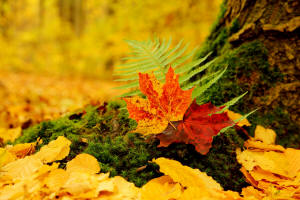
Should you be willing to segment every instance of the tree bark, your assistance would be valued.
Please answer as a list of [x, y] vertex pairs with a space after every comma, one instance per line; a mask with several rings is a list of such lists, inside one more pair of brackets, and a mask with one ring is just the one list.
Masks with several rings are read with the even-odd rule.
[[[277, 133], [278, 137], [278, 141], [281, 145], [293, 147], [300, 147], [300, 106], [300, 14], [300, 1], [287, 0], [224, 0], [219, 18], [212, 31], [199, 53], [199, 58], [212, 51], [211, 59], [216, 59], [216, 64], [211, 68], [214, 70], [228, 64], [229, 66], [227, 71], [223, 78], [214, 85], [207, 94], [207, 100], [211, 100], [216, 104], [221, 104], [242, 93], [248, 91], [248, 93], [239, 104], [233, 107], [233, 110], [240, 112], [244, 114], [258, 108], [259, 110], [249, 118], [253, 125], [260, 124], [266, 127], [274, 129]], [[253, 133], [254, 125], [248, 130]]]

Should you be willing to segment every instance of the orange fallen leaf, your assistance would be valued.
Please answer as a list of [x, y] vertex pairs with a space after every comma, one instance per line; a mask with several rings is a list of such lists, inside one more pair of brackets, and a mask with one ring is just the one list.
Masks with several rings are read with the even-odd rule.
[[50, 172], [48, 176], [45, 178], [44, 182], [47, 187], [52, 191], [57, 192], [65, 183], [68, 179], [69, 175], [65, 170], [61, 169], [54, 169], [54, 170]]
[[13, 146], [6, 146], [6, 149], [17, 157], [20, 158], [24, 158], [26, 156], [31, 154], [35, 152], [35, 149], [36, 143], [24, 143], [22, 144], [17, 144]]
[[[165, 187], [162, 192], [171, 192], [176, 188], [176, 195], [179, 195], [179, 197], [173, 199], [184, 200], [196, 199], [211, 200], [243, 200], [237, 192], [229, 191], [224, 191], [220, 184], [214, 180], [205, 173], [197, 169], [193, 169], [187, 166], [183, 166], [179, 161], [172, 160], [165, 158], [160, 158], [152, 160], [160, 166], [160, 171], [166, 175], [171, 178], [172, 182], [166, 178], [159, 180], [155, 180], [156, 188]], [[168, 185], [164, 186], [164, 184], [168, 184], [172, 183], [175, 184], [177, 183], [181, 185], [181, 195], [178, 189], [172, 185]], [[152, 186], [153, 190], [156, 189]]]
[[138, 124], [136, 131], [145, 135], [152, 134], [158, 134], [165, 130], [168, 125], [169, 121], [177, 121], [182, 120], [184, 114], [192, 101], [191, 95], [193, 90], [184, 91], [180, 88], [178, 80], [178, 75], [175, 75], [174, 70], [170, 67], [166, 76], [166, 81], [164, 85], [163, 85], [155, 78], [154, 74], [145, 74], [139, 73], [139, 77], [140, 91], [147, 96], [147, 100], [140, 97], [124, 98], [127, 104], [127, 108], [129, 112], [130, 117], [136, 120]]
[[222, 188], [219, 183], [212, 179], [214, 178], [207, 176], [206, 172], [202, 172], [198, 169], [193, 169], [187, 166], [183, 166], [180, 162], [173, 160], [172, 160], [165, 158], [159, 158], [154, 160], [152, 160], [160, 166], [160, 171], [166, 175], [170, 176], [174, 182], [178, 182], [179, 183], [185, 187], [200, 187], [205, 188], [209, 190], [222, 190]]

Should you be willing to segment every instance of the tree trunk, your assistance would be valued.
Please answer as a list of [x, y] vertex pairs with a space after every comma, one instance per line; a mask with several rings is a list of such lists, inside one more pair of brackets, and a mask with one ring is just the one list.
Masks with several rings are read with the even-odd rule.
[[[300, 147], [300, 120], [299, 116], [300, 112], [300, 23], [300, 1], [286, 0], [225, 0], [222, 5], [220, 14], [217, 22], [214, 26], [210, 35], [203, 46], [198, 53], [199, 58], [212, 51], [211, 59], [217, 59], [212, 69], [213, 70], [224, 67], [224, 65], [229, 65], [226, 74], [206, 93], [207, 99], [218, 105], [219, 105], [247, 91], [249, 93], [232, 109], [244, 114], [258, 108], [259, 109], [256, 113], [249, 117], [253, 125], [260, 124], [266, 127], [274, 129], [277, 133], [278, 137], [278, 143], [285, 146], [296, 147]], [[248, 130], [253, 133], [255, 127], [253, 126]]]
[[59, 14], [61, 18], [63, 23], [67, 22], [68, 23], [69, 23], [72, 28], [77, 36], [80, 36], [83, 32], [84, 27], [85, 23], [85, 2], [81, 0], [58, 0], [57, 3], [59, 11]]
[[45, 0], [39, 0], [39, 27], [41, 28], [43, 26], [44, 22], [45, 6]]

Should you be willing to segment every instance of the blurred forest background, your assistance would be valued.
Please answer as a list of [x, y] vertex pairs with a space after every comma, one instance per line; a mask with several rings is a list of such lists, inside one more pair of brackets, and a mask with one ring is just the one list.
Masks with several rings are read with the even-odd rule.
[[156, 35], [161, 38], [167, 38], [172, 37], [175, 43], [184, 38], [184, 42], [190, 42], [190, 47], [200, 46], [208, 33], [213, 22], [217, 16], [221, 0], [187, 0], [183, 1], [177, 0], [145, 0], [141, 1], [135, 0], [24, 0], [18, 1], [0, 0], [0, 69], [28, 72], [85, 76], [101, 78], [111, 78], [112, 68], [120, 63], [122, 57], [128, 53], [127, 45], [123, 39], [144, 40]]
[[21, 134], [21, 130], [39, 122], [60, 117], [64, 113], [70, 112], [89, 104], [98, 104], [123, 92], [112, 89], [117, 83], [112, 81], [112, 75], [113, 67], [118, 65], [129, 52], [125, 39], [144, 40], [154, 36], [165, 38], [173, 37], [173, 44], [183, 39], [185, 43], [190, 42], [190, 49], [201, 45], [205, 38], [209, 34], [210, 28], [217, 17], [221, 0], [166, 0], [162, 1], [156, 0], [25, 0], [15, 1], [11, 0], [0, 0], [0, 135], [7, 136], [7, 128], [14, 132], [16, 137]]

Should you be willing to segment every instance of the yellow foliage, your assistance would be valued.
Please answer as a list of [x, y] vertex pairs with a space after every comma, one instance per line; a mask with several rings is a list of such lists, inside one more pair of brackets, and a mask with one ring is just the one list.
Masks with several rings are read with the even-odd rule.
[[[170, 199], [187, 200], [191, 199], [208, 200], [226, 200], [230, 199], [234, 200], [242, 199], [237, 192], [229, 191], [224, 191], [220, 184], [214, 180], [205, 173], [200, 171], [197, 169], [193, 169], [187, 166], [183, 166], [182, 164], [177, 161], [164, 158], [159, 158], [154, 160], [160, 167], [160, 171], [168, 177], [148, 182], [143, 188], [150, 188], [154, 189], [155, 184], [156, 188], [160, 188], [161, 191], [158, 191], [151, 193], [149, 191], [145, 192], [142, 188], [142, 197], [143, 195], [153, 199], [159, 199], [166, 200]], [[172, 194], [178, 198], [169, 198], [166, 194]], [[180, 191], [177, 187], [176, 183], [180, 184], [181, 188]], [[166, 198], [161, 198], [160, 194], [165, 194]], [[157, 195], [156, 198], [152, 195]]]
[[9, 145], [6, 146], [6, 149], [11, 153], [15, 155], [16, 157], [21, 158], [26, 157], [24, 156], [29, 155], [35, 152], [35, 149], [36, 143], [26, 143], [22, 144], [18, 144], [13, 146]]
[[97, 159], [92, 156], [88, 154], [79, 154], [72, 160], [68, 162], [66, 166], [66, 170], [69, 172], [83, 172], [91, 174], [95, 174], [99, 172], [100, 170], [100, 168]]
[[[57, 197], [59, 199], [95, 199], [118, 200], [140, 200], [140, 191], [131, 183], [120, 177], [109, 178], [109, 174], [97, 174], [100, 170], [99, 164], [93, 156], [86, 154], [79, 154], [72, 160], [67, 163], [67, 169], [58, 169], [58, 164], [55, 163], [51, 165], [43, 164], [43, 162], [51, 162], [62, 159], [68, 155], [70, 142], [65, 137], [60, 137], [41, 148], [39, 153], [15, 160], [17, 158], [11, 157], [14, 159], [6, 159], [1, 168], [0, 179], [0, 199], [10, 200], [11, 199], [52, 199]], [[50, 156], [48, 152], [55, 154], [46, 160], [45, 157]], [[5, 149], [1, 149], [2, 152], [6, 151]]]
[[7, 164], [8, 163], [12, 162], [12, 161], [16, 160], [16, 156], [5, 149], [4, 148], [0, 148], [0, 167]]
[[[224, 111], [227, 113], [229, 118], [234, 121], [237, 120], [239, 120], [242, 116], [242, 115], [238, 113], [234, 113], [233, 111], [228, 110]], [[251, 125], [247, 119], [248, 118], [246, 118], [242, 120], [237, 123], [237, 125], [241, 127], [244, 126], [251, 126]]]
[[71, 142], [69, 140], [62, 136], [60, 136], [55, 140], [51, 141], [49, 144], [42, 147], [39, 152], [37, 152], [34, 156], [40, 160], [44, 163], [49, 163], [57, 160], [61, 160], [63, 159], [69, 154]]
[[179, 183], [175, 183], [169, 176], [163, 176], [150, 180], [147, 184], [142, 187], [141, 192], [141, 196], [143, 200], [152, 200], [160, 198], [161, 199], [179, 199], [182, 194], [183, 190]]
[[[252, 185], [242, 189], [242, 194], [232, 191], [224, 191], [222, 187], [214, 180], [205, 173], [198, 170], [183, 165], [177, 161], [164, 158], [159, 158], [152, 160], [159, 165], [160, 171], [166, 175], [151, 180], [141, 188], [135, 187], [133, 183], [129, 183], [124, 178], [117, 176], [109, 179], [109, 174], [99, 173], [100, 167], [97, 161], [93, 156], [86, 154], [80, 154], [66, 164], [66, 169], [59, 169], [58, 165], [55, 161], [63, 158], [68, 155], [70, 142], [65, 137], [60, 137], [41, 148], [40, 151], [32, 155], [23, 155], [25, 158], [17, 158], [14, 153], [18, 154], [20, 149], [21, 153], [25, 149], [30, 149], [32, 144], [25, 144], [7, 147], [0, 149], [1, 156], [0, 157], [1, 164], [0, 177], [0, 199], [10, 200], [19, 199], [73, 199], [82, 200], [86, 199], [117, 200], [152, 200], [156, 199], [161, 200], [279, 200], [300, 199], [300, 150], [288, 148], [279, 148], [271, 141], [275, 141], [274, 136], [270, 137], [270, 130], [258, 127], [256, 131], [258, 134], [254, 138], [250, 138], [245, 144], [246, 150], [237, 149], [237, 159], [242, 165], [242, 171], [248, 182]], [[44, 158], [50, 154], [46, 152], [50, 152], [55, 155], [46, 159]], [[48, 162], [55, 162], [51, 165], [43, 164]], [[265, 145], [257, 145], [259, 143]]]
[[259, 125], [256, 127], [255, 134], [255, 139], [258, 140], [259, 140], [266, 144], [275, 144], [276, 134], [274, 130], [270, 129], [266, 129], [263, 127]]
[[242, 151], [237, 149], [237, 161], [242, 164], [242, 169], [241, 169], [247, 180], [253, 187], [244, 188], [242, 193], [246, 199], [265, 199], [263, 200], [272, 199], [298, 199], [300, 196], [300, 150], [288, 148], [287, 149], [275, 144], [276, 135], [274, 131], [270, 129], [266, 129], [260, 126], [257, 126], [254, 138], [250, 138], [245, 144], [246, 150]]
[[[12, 141], [21, 134], [21, 127], [25, 128], [29, 126], [46, 120], [55, 119], [69, 112], [73, 112], [89, 104], [100, 105], [112, 97], [119, 95], [124, 91], [115, 90], [111, 88], [118, 86], [118, 84], [112, 82], [87, 78], [73, 77], [60, 77], [45, 75], [30, 74], [24, 73], [6, 72], [0, 70], [0, 96], [1, 100], [0, 109], [0, 142], [2, 137], [3, 142]], [[12, 127], [17, 127], [10, 130], [6, 130]]]
[[20, 136], [22, 131], [21, 127], [17, 127], [17, 128], [10, 129], [0, 128], [0, 141], [1, 139], [3, 143], [5, 143], [9, 141], [13, 142], [14, 140]]
[[[163, 38], [172, 37], [175, 42], [184, 39], [188, 39], [193, 47], [200, 44], [209, 32], [209, 28], [216, 17], [221, 0], [199, 1], [188, 0], [184, 1], [176, 0], [167, 0], [163, 1], [153, 0], [136, 1], [132, 0], [113, 1], [115, 0], [63, 1], [49, 0], [45, 1], [33, 0], [24, 0], [20, 1], [6, 1], [0, 6], [3, 10], [0, 25], [4, 29], [0, 34], [0, 47], [5, 50], [0, 52], [0, 64], [3, 68], [30, 72], [35, 71], [55, 73], [82, 73], [86, 75], [101, 77], [111, 77], [112, 67], [120, 63], [120, 58], [129, 50], [123, 39], [137, 39], [144, 40], [155, 34]], [[81, 2], [79, 9], [75, 9], [77, 2]]]

